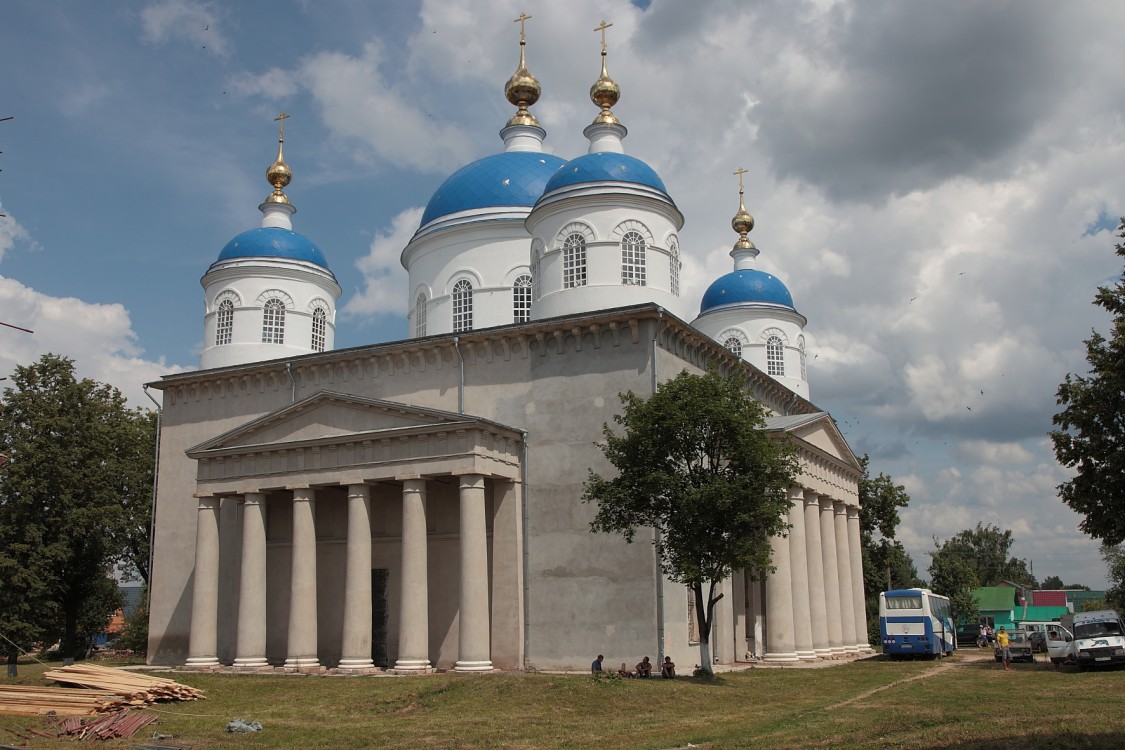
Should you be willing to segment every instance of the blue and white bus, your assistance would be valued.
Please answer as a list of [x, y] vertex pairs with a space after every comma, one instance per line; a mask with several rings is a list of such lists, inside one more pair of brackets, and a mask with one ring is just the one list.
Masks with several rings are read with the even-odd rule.
[[956, 635], [951, 616], [950, 600], [927, 589], [902, 589], [881, 592], [879, 613], [881, 638], [884, 653], [896, 658], [908, 655], [934, 657], [952, 654], [956, 648]]

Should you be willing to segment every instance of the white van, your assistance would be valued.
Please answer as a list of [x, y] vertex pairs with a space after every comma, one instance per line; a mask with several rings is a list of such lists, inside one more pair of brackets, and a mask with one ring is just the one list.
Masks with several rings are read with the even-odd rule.
[[1073, 663], [1084, 669], [1125, 663], [1125, 625], [1117, 612], [1109, 610], [1070, 614], [1062, 618], [1059, 637], [1052, 638], [1049, 631], [1047, 645], [1050, 658], [1053, 663]]

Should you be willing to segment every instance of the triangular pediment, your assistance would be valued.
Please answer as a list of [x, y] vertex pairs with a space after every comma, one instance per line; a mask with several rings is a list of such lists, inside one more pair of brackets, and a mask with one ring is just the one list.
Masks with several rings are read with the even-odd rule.
[[482, 421], [476, 418], [445, 411], [385, 400], [364, 398], [330, 391], [323, 391], [258, 418], [187, 450], [189, 455], [248, 447], [279, 445], [357, 435], [376, 435], [420, 429], [454, 429], [458, 426]]
[[816, 413], [787, 416], [772, 416], [767, 418], [767, 430], [783, 432], [792, 437], [796, 438], [827, 456], [841, 462], [858, 471], [862, 468], [831, 415], [826, 412], [814, 412]]

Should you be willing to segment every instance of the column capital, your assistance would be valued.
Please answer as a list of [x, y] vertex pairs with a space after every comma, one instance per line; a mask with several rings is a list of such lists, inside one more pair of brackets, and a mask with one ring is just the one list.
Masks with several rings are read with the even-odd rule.
[[462, 488], [474, 488], [483, 487], [485, 478], [482, 474], [467, 473], [458, 475], [459, 485]]
[[859, 518], [860, 510], [859, 506], [846, 505], [846, 514], [849, 519], [855, 518]]
[[349, 483], [347, 486], [347, 494], [349, 498], [356, 497], [370, 497], [370, 486], [363, 483]]
[[266, 496], [264, 493], [254, 492], [249, 492], [241, 494], [243, 505], [263, 505], [266, 501]]

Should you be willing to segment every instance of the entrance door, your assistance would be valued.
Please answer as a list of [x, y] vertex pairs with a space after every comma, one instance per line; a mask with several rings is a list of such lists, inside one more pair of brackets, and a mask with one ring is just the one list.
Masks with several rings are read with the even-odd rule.
[[372, 660], [377, 667], [387, 668], [388, 664], [387, 632], [388, 628], [388, 591], [389, 569], [373, 569], [371, 581], [372, 591], [372, 625], [371, 629], [372, 645]]

